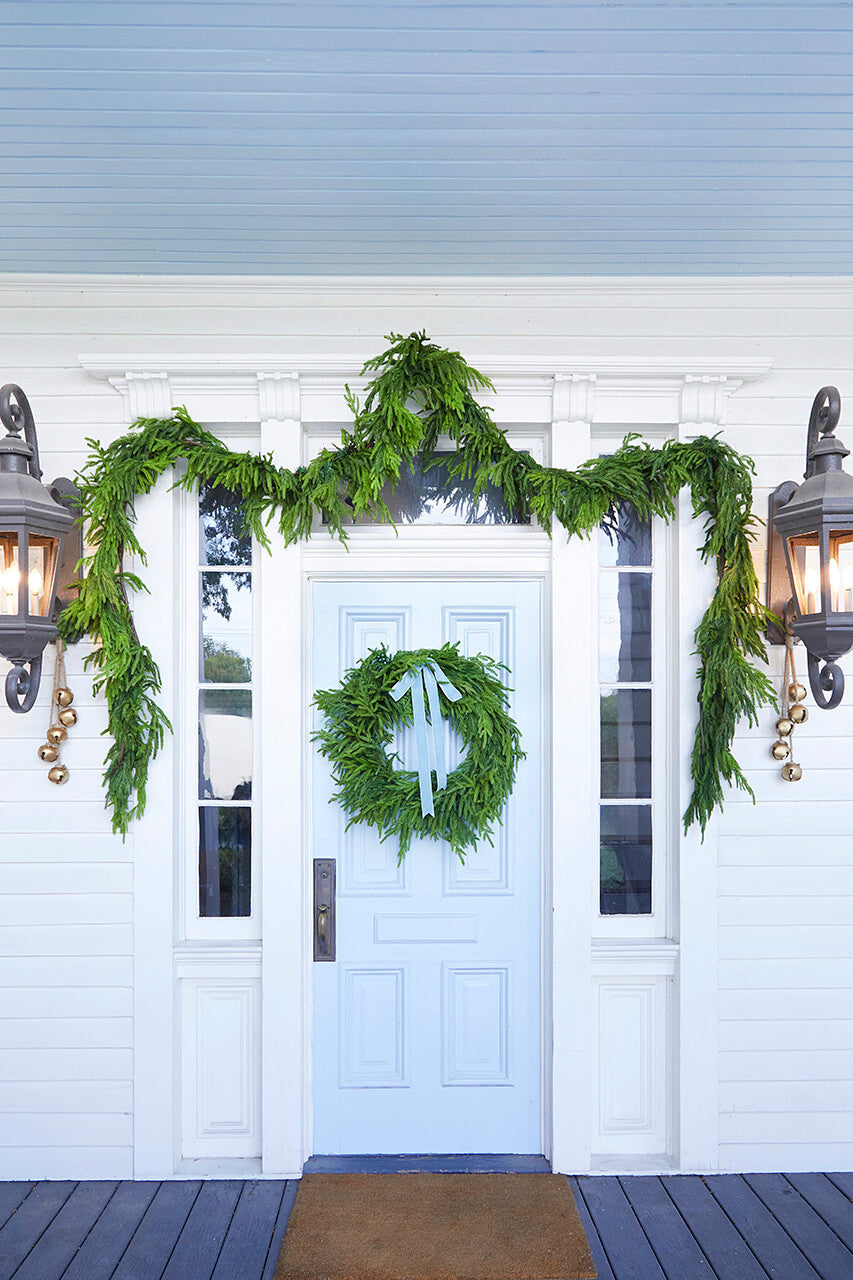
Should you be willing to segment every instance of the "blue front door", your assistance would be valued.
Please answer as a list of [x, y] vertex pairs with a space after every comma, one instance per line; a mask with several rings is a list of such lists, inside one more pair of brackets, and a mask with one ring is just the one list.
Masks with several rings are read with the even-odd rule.
[[[462, 865], [445, 844], [417, 840], [400, 868], [394, 842], [380, 843], [373, 829], [354, 825], [347, 833], [339, 806], [329, 803], [332, 786], [326, 761], [314, 760], [314, 856], [337, 859], [337, 960], [314, 964], [314, 1152], [320, 1154], [393, 1153], [537, 1153], [541, 1151], [540, 877], [541, 795], [540, 584], [535, 581], [378, 581], [316, 582], [314, 588], [314, 688], [328, 688], [373, 647], [420, 648], [458, 641], [464, 654], [486, 653], [507, 666], [511, 711], [522, 732], [525, 759], [493, 847], [484, 841]], [[414, 744], [405, 733], [399, 749], [406, 767], [414, 767]]]

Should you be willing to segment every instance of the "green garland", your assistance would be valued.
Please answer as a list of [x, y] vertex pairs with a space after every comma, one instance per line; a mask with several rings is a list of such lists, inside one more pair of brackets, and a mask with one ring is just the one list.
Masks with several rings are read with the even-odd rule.
[[[324, 727], [313, 734], [321, 753], [330, 760], [337, 791], [333, 797], [350, 817], [346, 827], [363, 822], [378, 829], [381, 839], [396, 837], [399, 842], [398, 862], [402, 862], [414, 836], [446, 841], [463, 862], [467, 850], [483, 837], [491, 842], [491, 826], [498, 820], [512, 789], [518, 764], [523, 757], [519, 729], [507, 712], [507, 692], [500, 680], [502, 665], [485, 656], [465, 657], [450, 643], [440, 648], [390, 653], [383, 647], [376, 648], [346, 673], [339, 687], [316, 692], [314, 702], [327, 719]], [[435, 815], [422, 815], [417, 772], [395, 769], [387, 750], [396, 729], [413, 723], [412, 698], [394, 701], [389, 692], [403, 675], [424, 663], [434, 663], [463, 697], [455, 703], [439, 692], [443, 716], [457, 730], [467, 754], [458, 767], [448, 774], [446, 787], [434, 794]]]
[[270, 458], [232, 452], [179, 408], [169, 420], [138, 419], [129, 433], [105, 447], [90, 439], [91, 456], [78, 480], [91, 551], [77, 598], [62, 614], [61, 631], [67, 639], [88, 631], [101, 641], [87, 660], [95, 670], [94, 689], [106, 696], [112, 742], [106, 761], [106, 799], [115, 830], [125, 834], [132, 819], [143, 814], [148, 767], [170, 724], [157, 703], [161, 680], [156, 664], [135, 630], [128, 593], [146, 588], [123, 564], [127, 555], [146, 561], [134, 529], [135, 503], [178, 463], [186, 467], [175, 483], [191, 491], [206, 482], [241, 494], [246, 527], [268, 549], [271, 523], [288, 544], [309, 536], [319, 514], [333, 537], [345, 540], [344, 520], [362, 515], [392, 521], [379, 492], [422, 452], [430, 454], [443, 433], [456, 442], [451, 474], [473, 480], [477, 494], [487, 485], [498, 485], [511, 509], [529, 513], [549, 532], [556, 521], [571, 536], [614, 525], [620, 504], [632, 503], [641, 517], [674, 518], [679, 490], [688, 485], [695, 514], [706, 522], [702, 558], [717, 567], [718, 587], [695, 634], [699, 668], [699, 719], [691, 761], [693, 793], [683, 821], [705, 827], [714, 809], [722, 804], [724, 781], [753, 794], [730, 749], [737, 724], [743, 716], [755, 724], [761, 706], [776, 704], [770, 679], [750, 662], [766, 657], [763, 639], [768, 614], [759, 597], [749, 544], [756, 522], [751, 512], [753, 463], [715, 437], [650, 447], [629, 436], [616, 454], [589, 461], [574, 472], [543, 466], [516, 450], [474, 396], [492, 386], [458, 354], [429, 343], [424, 333], [391, 337], [389, 349], [366, 363], [364, 372], [374, 374], [362, 406], [349, 397], [355, 424], [342, 432], [341, 445], [295, 471], [275, 467]]

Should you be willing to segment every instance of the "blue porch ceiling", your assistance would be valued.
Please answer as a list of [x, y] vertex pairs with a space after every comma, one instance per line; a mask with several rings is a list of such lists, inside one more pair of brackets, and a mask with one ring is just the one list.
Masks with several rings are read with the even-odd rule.
[[641, 2], [441, 3], [257, 0], [5, 1], [1, 5], [0, 151], [5, 181], [0, 216], [0, 272], [389, 275], [853, 274], [853, 5], [849, 2]]

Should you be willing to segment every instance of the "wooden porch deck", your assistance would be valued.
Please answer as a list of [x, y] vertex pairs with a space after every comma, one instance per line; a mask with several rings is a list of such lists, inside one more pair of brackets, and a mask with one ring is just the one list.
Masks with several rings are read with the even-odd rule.
[[[853, 1272], [853, 1173], [579, 1178], [570, 1179], [601, 1280], [852, 1280]], [[298, 1182], [246, 1181], [0, 1183], [0, 1280], [271, 1280]]]

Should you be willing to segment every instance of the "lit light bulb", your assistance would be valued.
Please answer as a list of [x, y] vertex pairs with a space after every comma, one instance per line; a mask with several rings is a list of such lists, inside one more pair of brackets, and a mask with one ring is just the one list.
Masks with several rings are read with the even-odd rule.
[[853, 564], [848, 564], [844, 569], [842, 573], [842, 585], [844, 593], [844, 605], [845, 611], [853, 611]]
[[819, 583], [817, 571], [813, 570], [807, 570], [804, 576], [804, 589], [807, 599], [807, 612], [815, 614], [818, 612], [818, 587]]
[[831, 607], [833, 611], [838, 611], [839, 594], [841, 586], [841, 573], [836, 557], [831, 557], [829, 561], [828, 573], [830, 589]]
[[3, 588], [7, 595], [12, 596], [17, 595], [20, 582], [20, 571], [17, 562], [13, 562], [5, 571], [3, 575]]
[[38, 567], [34, 566], [30, 571], [29, 576], [30, 607], [29, 611], [32, 617], [40, 613], [39, 603], [44, 587], [43, 575]]

